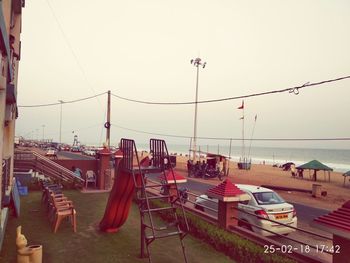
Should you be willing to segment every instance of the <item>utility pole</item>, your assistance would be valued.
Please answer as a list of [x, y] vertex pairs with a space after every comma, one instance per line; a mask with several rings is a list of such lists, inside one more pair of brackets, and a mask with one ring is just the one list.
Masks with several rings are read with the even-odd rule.
[[105, 124], [105, 128], [107, 129], [106, 134], [106, 141], [108, 149], [110, 148], [110, 125], [111, 127], [110, 121], [111, 107], [110, 109], [111, 105], [111, 93], [109, 89], [108, 93], [107, 106], [107, 122]]

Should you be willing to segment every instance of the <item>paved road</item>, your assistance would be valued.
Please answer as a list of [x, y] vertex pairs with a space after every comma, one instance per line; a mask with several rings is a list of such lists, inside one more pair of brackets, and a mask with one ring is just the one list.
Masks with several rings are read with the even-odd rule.
[[[294, 205], [296, 209], [298, 217], [298, 220], [302, 221], [304, 224], [308, 224], [312, 222], [313, 219], [322, 215], [329, 213], [329, 212], [330, 211], [313, 207], [312, 207], [297, 203], [293, 203], [289, 202]], [[195, 179], [188, 179], [187, 183], [181, 184], [181, 187], [185, 187], [189, 189], [192, 192], [201, 193], [205, 193], [208, 189], [213, 187], [213, 185], [208, 184], [196, 181]], [[151, 175], [150, 178], [157, 179], [157, 175]]]
[[330, 212], [329, 210], [326, 210], [308, 206], [301, 204], [292, 202], [288, 202], [292, 204], [293, 204], [297, 212], [298, 218], [303, 219], [301, 220], [308, 223], [312, 222], [313, 219], [322, 215], [324, 215]]
[[59, 156], [63, 156], [63, 157], [75, 160], [94, 160], [95, 158], [96, 157], [92, 157], [80, 154], [81, 153], [74, 153], [66, 151], [61, 151], [57, 154], [59, 158]]

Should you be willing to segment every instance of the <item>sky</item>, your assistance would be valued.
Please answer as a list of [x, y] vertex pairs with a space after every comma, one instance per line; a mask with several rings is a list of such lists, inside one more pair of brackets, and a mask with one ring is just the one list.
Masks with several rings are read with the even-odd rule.
[[[22, 18], [22, 44], [18, 91], [18, 106], [56, 103], [60, 100], [67, 101], [96, 95], [110, 90], [114, 94], [133, 99], [160, 102], [195, 101], [196, 69], [189, 61], [197, 57], [207, 62], [206, 67], [199, 69], [198, 100], [206, 100], [238, 96], [293, 87], [309, 82], [316, 82], [350, 75], [350, 36], [348, 32], [350, 21], [350, 2], [345, 0], [239, 1], [226, 0], [216, 1], [155, 0], [141, 1], [132, 0], [128, 1], [104, 0], [98, 1], [32, 0], [26, 2]], [[323, 138], [350, 137], [349, 105], [350, 79], [333, 83], [302, 89], [298, 95], [282, 93], [245, 99], [245, 138]], [[122, 137], [135, 139], [137, 143], [145, 143], [152, 137], [165, 139], [168, 143], [188, 144], [190, 140], [138, 133], [120, 127], [153, 133], [193, 136], [194, 116], [194, 105], [168, 106], [137, 104], [112, 97], [111, 126], [111, 144], [117, 144]], [[105, 129], [107, 96], [103, 95], [93, 99], [75, 103], [62, 105], [62, 142], [72, 143], [74, 134], [78, 136], [81, 143], [100, 145], [105, 139]], [[197, 136], [210, 137], [242, 138], [241, 110], [236, 109], [242, 104], [241, 99], [198, 105], [198, 117]], [[34, 139], [51, 138], [58, 142], [60, 131], [60, 105], [47, 107], [31, 108], [19, 107], [19, 116], [16, 126], [16, 134]], [[350, 141], [292, 142], [254, 142], [254, 146], [321, 148], [349, 148]], [[199, 140], [199, 144], [228, 144], [229, 141]], [[253, 117], [257, 114], [256, 124]]]

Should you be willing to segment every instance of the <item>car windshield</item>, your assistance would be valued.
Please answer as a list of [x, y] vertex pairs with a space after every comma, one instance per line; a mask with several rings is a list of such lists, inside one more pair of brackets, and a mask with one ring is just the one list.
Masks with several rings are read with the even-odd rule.
[[280, 204], [285, 202], [277, 193], [273, 192], [261, 192], [257, 193], [253, 193], [254, 196], [259, 205], [265, 205], [276, 204]]

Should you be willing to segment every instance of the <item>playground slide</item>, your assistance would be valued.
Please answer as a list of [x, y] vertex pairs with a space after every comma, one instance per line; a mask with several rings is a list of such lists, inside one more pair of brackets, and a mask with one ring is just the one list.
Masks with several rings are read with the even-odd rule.
[[[103, 218], [99, 225], [101, 231], [108, 232], [117, 232], [120, 227], [124, 224], [127, 219], [131, 205], [135, 190], [133, 175], [129, 172], [124, 171], [120, 169], [121, 165], [120, 161], [119, 165], [112, 190], [111, 190], [108, 201]], [[140, 162], [141, 166], [149, 166], [149, 160], [147, 156]], [[141, 178], [139, 173], [135, 176], [138, 185], [141, 185]]]

